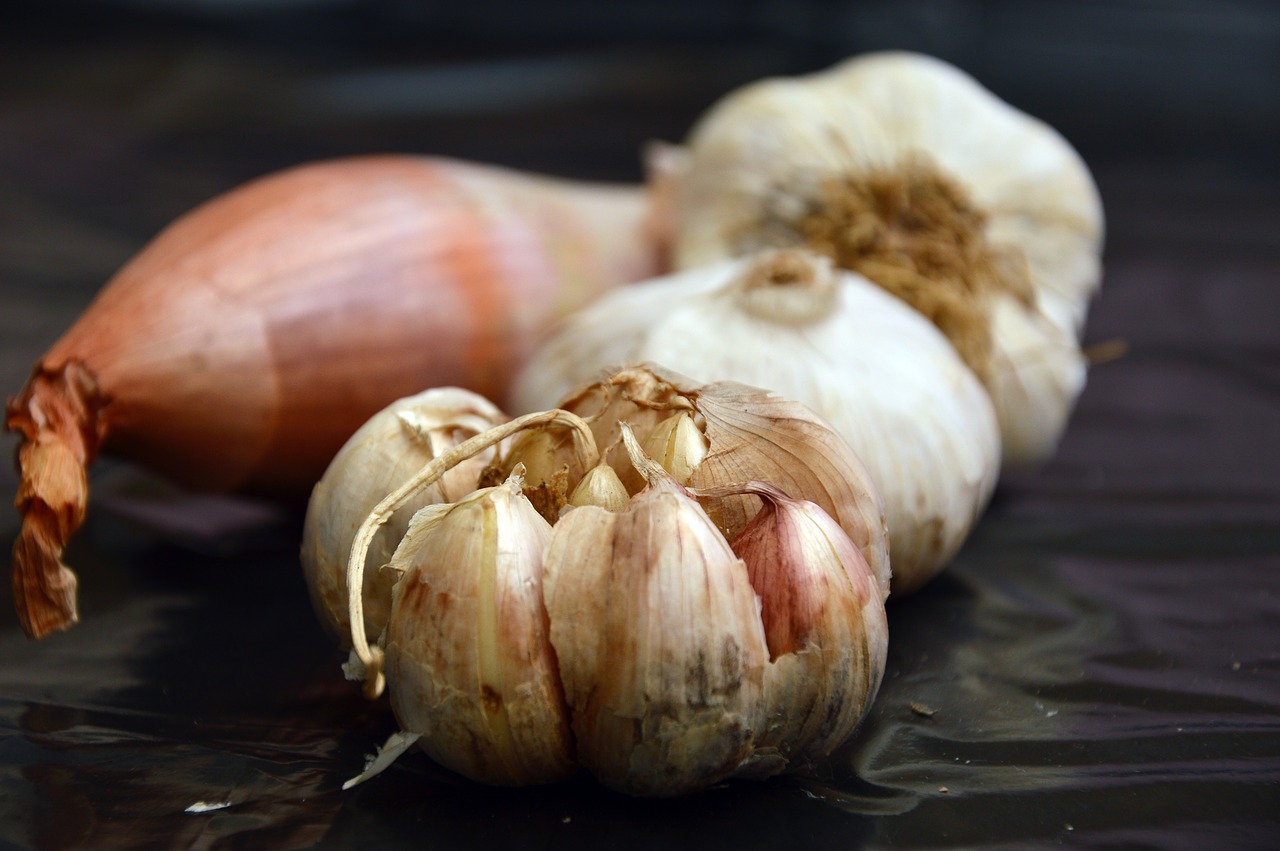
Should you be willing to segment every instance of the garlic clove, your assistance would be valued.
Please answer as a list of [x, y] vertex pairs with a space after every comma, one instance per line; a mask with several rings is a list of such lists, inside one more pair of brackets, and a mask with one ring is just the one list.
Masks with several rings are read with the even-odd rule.
[[759, 482], [741, 486], [729, 486], [719, 491], [748, 490], [764, 499], [762, 509], [732, 542], [733, 551], [742, 559], [761, 602], [761, 615], [771, 660], [765, 675], [766, 714], [755, 744], [760, 753], [773, 752], [792, 767], [825, 757], [854, 733], [878, 693], [886, 662], [888, 635], [887, 617], [877, 578], [843, 530], [815, 503], [791, 499], [775, 487]]
[[615, 512], [623, 510], [630, 498], [629, 494], [615, 470], [607, 464], [602, 463], [594, 467], [586, 473], [569, 497], [569, 505], [576, 507], [591, 505]]
[[[507, 420], [500, 410], [482, 396], [460, 388], [436, 388], [393, 402], [362, 425], [341, 448], [313, 490], [306, 514], [300, 557], [307, 588], [321, 625], [344, 646], [350, 646], [350, 623], [348, 611], [347, 560], [357, 527], [383, 497], [435, 456], [466, 438]], [[364, 584], [366, 630], [375, 636], [381, 633], [389, 617], [394, 576], [378, 569], [389, 562], [415, 510], [429, 504], [455, 500], [473, 491], [489, 456], [482, 454], [453, 468], [438, 482], [406, 506], [374, 538], [367, 557]]]
[[731, 775], [751, 755], [763, 705], [763, 671], [769, 657], [755, 597], [743, 566], [701, 507], [671, 479], [642, 490], [620, 513], [589, 506], [569, 511], [554, 527], [546, 556], [544, 586], [551, 633], [581, 763], [607, 786], [636, 796], [678, 795], [700, 789]]
[[437, 762], [472, 779], [499, 785], [525, 785], [560, 780], [576, 771], [566, 705], [559, 684], [543, 598], [543, 558], [552, 530], [524, 496], [518, 474], [502, 485], [476, 491], [457, 503], [428, 506], [417, 513], [392, 560], [390, 568], [404, 575], [395, 586], [393, 608], [386, 635], [386, 675], [392, 706], [404, 731], [421, 734], [418, 743]]
[[709, 449], [709, 440], [696, 425], [688, 412], [682, 411], [661, 421], [650, 432], [643, 445], [646, 454], [653, 458], [678, 482], [683, 485], [688, 483], [707, 456]]

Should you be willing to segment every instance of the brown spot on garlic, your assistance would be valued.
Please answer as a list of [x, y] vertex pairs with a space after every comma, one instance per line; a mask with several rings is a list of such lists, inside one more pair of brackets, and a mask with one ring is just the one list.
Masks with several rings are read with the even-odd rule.
[[500, 711], [503, 707], [503, 701], [501, 695], [491, 686], [487, 684], [481, 684], [481, 702], [486, 712], [490, 714], [494, 714]]

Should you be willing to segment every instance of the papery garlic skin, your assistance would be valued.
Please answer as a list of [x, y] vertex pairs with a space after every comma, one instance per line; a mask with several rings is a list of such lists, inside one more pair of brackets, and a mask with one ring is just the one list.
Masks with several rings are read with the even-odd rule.
[[546, 556], [544, 586], [551, 631], [580, 760], [603, 785], [639, 796], [679, 795], [701, 789], [733, 774], [753, 753], [753, 738], [763, 712], [763, 677], [768, 654], [755, 595], [744, 568], [713, 523], [693, 499], [672, 486], [643, 491], [619, 514], [592, 506], [570, 509], [554, 527]]
[[771, 659], [765, 675], [765, 719], [756, 739], [756, 760], [767, 763], [769, 755], [793, 768], [824, 757], [848, 739], [860, 724], [879, 690], [887, 660], [888, 634], [887, 616], [876, 577], [841, 527], [814, 503], [793, 500], [771, 486], [757, 485], [757, 492], [767, 492], [762, 510], [732, 542], [733, 551], [743, 560], [762, 604], [761, 615]]
[[[1084, 378], [1078, 344], [1089, 302], [1100, 283], [1103, 212], [1097, 188], [1083, 160], [1054, 129], [1004, 103], [963, 72], [939, 60], [908, 53], [878, 53], [856, 58], [823, 72], [795, 78], [770, 79], [741, 88], [719, 101], [698, 122], [684, 147], [685, 159], [673, 167], [677, 152], [666, 151], [658, 182], [669, 184], [661, 195], [673, 200], [675, 267], [688, 268], [768, 248], [808, 245], [800, 221], [826, 203], [823, 194], [833, 181], [869, 181], [922, 169], [956, 187], [983, 219], [982, 235], [1001, 268], [1015, 277], [1022, 293], [996, 290], [985, 296], [995, 350], [993, 360], [970, 364], [986, 380], [1008, 440], [1003, 454], [1006, 465], [1029, 465], [1045, 460], [1056, 446]], [[1016, 309], [1030, 314], [1013, 326], [994, 315]], [[874, 269], [851, 266], [881, 284]], [[1056, 416], [1047, 417], [1043, 401]]]
[[[818, 503], [840, 523], [880, 579], [884, 596], [889, 593], [890, 559], [884, 505], [867, 467], [825, 419], [800, 403], [761, 388], [730, 381], [704, 383], [651, 362], [601, 372], [599, 380], [585, 383], [553, 404], [589, 419], [598, 445], [614, 448], [606, 454], [630, 493], [637, 493], [646, 483], [619, 446], [620, 425], [625, 422], [655, 459], [682, 484], [702, 488], [751, 480], [764, 480]], [[585, 368], [574, 360], [577, 343], [591, 344], [605, 335], [599, 330], [553, 342], [550, 347], [564, 355], [564, 360], [538, 358], [516, 383], [524, 391], [516, 400], [535, 405], [540, 394], [557, 392], [561, 383], [572, 384]], [[759, 498], [746, 494], [720, 500], [709, 509], [718, 528], [731, 540], [759, 510]]]
[[1001, 299], [992, 308], [996, 347], [993, 352], [993, 367], [988, 383], [999, 420], [1003, 461], [1015, 467], [1029, 468], [1044, 462], [1054, 454], [1075, 404], [1086, 383], [1088, 366], [1087, 358], [1071, 333], [1039, 313], [1026, 311], [1009, 299]]
[[[393, 402], [362, 425], [339, 451], [312, 492], [305, 520], [300, 557], [310, 597], [322, 625], [344, 646], [351, 646], [346, 576], [347, 560], [357, 528], [375, 505], [432, 458], [464, 439], [508, 419], [492, 402], [466, 389], [437, 387]], [[397, 577], [380, 569], [389, 562], [415, 511], [425, 505], [456, 500], [475, 490], [479, 475], [488, 458], [480, 455], [450, 470], [448, 474], [393, 517], [373, 540], [364, 571], [365, 624], [367, 633], [377, 637], [386, 625], [391, 609], [391, 589]]]
[[[595, 356], [614, 364], [652, 362], [702, 380], [714, 377], [767, 389], [812, 409], [843, 437], [869, 473], [882, 500], [892, 562], [892, 592], [912, 591], [934, 576], [954, 557], [990, 498], [1001, 466], [1000, 432], [990, 397], [947, 340], [915, 311], [860, 276], [836, 269], [816, 255], [791, 251], [717, 263], [613, 291], [574, 316], [520, 373], [512, 404], [537, 408], [552, 405], [561, 394], [589, 379]], [[715, 484], [752, 478], [769, 481], [796, 496], [796, 490], [768, 474], [723, 477]], [[777, 280], [769, 279], [776, 263], [787, 272]], [[860, 545], [848, 523], [840, 523]], [[699, 488], [714, 483], [694, 480]]]
[[577, 770], [566, 710], [550, 642], [542, 586], [543, 558], [552, 529], [524, 497], [518, 477], [502, 485], [473, 492], [457, 503], [427, 506], [416, 514], [390, 565], [403, 576], [394, 588], [394, 601], [385, 642], [387, 682], [393, 708], [404, 730], [421, 734], [418, 743], [436, 762], [469, 778], [496, 785], [525, 785], [558, 781]]

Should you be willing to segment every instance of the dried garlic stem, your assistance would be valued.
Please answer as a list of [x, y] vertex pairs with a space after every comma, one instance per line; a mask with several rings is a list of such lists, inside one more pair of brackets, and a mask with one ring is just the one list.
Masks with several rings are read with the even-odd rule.
[[395, 511], [431, 485], [452, 467], [522, 431], [534, 428], [560, 427], [570, 429], [580, 439], [579, 450], [585, 468], [592, 468], [598, 461], [598, 452], [590, 427], [579, 417], [567, 411], [554, 409], [529, 414], [498, 426], [466, 440], [434, 458], [420, 469], [418, 473], [378, 503], [360, 526], [354, 539], [347, 570], [348, 601], [353, 649], [366, 670], [364, 692], [371, 700], [380, 695], [385, 687], [385, 678], [382, 672], [384, 655], [380, 647], [369, 645], [364, 626], [363, 601], [363, 577], [365, 561], [374, 536]]

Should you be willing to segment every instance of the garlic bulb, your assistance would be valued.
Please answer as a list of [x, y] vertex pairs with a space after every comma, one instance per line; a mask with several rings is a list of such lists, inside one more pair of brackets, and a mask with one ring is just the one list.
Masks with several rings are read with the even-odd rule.
[[[632, 471], [645, 485], [630, 496], [612, 465], [601, 463], [588, 423], [563, 409], [528, 414], [468, 439], [437, 456], [377, 505], [353, 537], [349, 587], [359, 589], [370, 540], [388, 517], [458, 464], [496, 445], [559, 456], [558, 440], [509, 440], [519, 433], [568, 431], [579, 450], [572, 466], [584, 468], [552, 525], [528, 500], [521, 462], [501, 485], [479, 489], [451, 504], [428, 505], [416, 513], [390, 564], [400, 574], [383, 649], [366, 643], [361, 593], [349, 595], [353, 649], [365, 666], [370, 697], [386, 686], [401, 726], [353, 785], [376, 774], [416, 741], [440, 763], [474, 779], [497, 784], [550, 783], [582, 765], [608, 786], [632, 795], [665, 796], [689, 793], [731, 776], [758, 778], [797, 768], [825, 754], [853, 733], [873, 700], [884, 666], [886, 630], [881, 582], [843, 528], [814, 503], [791, 500], [773, 486], [758, 481], [691, 492], [645, 452], [625, 416], [612, 424]], [[731, 543], [703, 505], [735, 504], [746, 494], [766, 504]], [[632, 404], [642, 410], [690, 417], [689, 397], [671, 391], [662, 400], [637, 393]], [[703, 439], [702, 427], [647, 423], [648, 434], [668, 435], [663, 445]], [[693, 471], [695, 477], [716, 454], [717, 440], [707, 426], [707, 453]], [[630, 383], [637, 390], [660, 380], [647, 372]], [[697, 454], [677, 451], [670, 458], [688, 460]]]
[[[343, 643], [349, 642], [347, 560], [357, 528], [377, 503], [387, 494], [442, 451], [456, 445], [461, 439], [485, 431], [506, 419], [496, 406], [480, 395], [464, 389], [450, 387], [433, 389], [392, 402], [362, 425], [340, 449], [313, 490], [306, 515], [301, 551], [301, 563], [312, 603], [323, 626]], [[441, 480], [418, 496], [374, 538], [367, 559], [364, 581], [366, 631], [379, 635], [389, 618], [394, 575], [379, 569], [388, 562], [405, 533], [413, 511], [428, 504], [454, 501], [473, 491], [488, 458], [482, 454], [454, 467]]]
[[427, 506], [416, 513], [390, 565], [404, 577], [396, 584], [385, 646], [387, 679], [392, 706], [403, 730], [419, 734], [418, 744], [437, 762], [472, 779], [499, 785], [524, 785], [557, 781], [576, 771], [567, 710], [556, 672], [556, 659], [547, 638], [547, 621], [542, 596], [543, 557], [552, 528], [524, 497], [518, 473], [501, 485], [476, 491], [453, 503]]
[[[650, 484], [634, 466], [631, 455], [621, 443], [623, 425], [635, 432], [645, 451], [682, 485], [700, 489], [753, 480], [767, 481], [790, 494], [814, 502], [835, 519], [857, 546], [878, 580], [883, 597], [889, 595], [890, 553], [884, 506], [872, 475], [849, 445], [827, 422], [803, 405], [757, 387], [726, 381], [704, 384], [651, 362], [613, 372], [559, 399], [555, 406], [587, 418], [598, 446], [611, 447], [603, 457], [613, 464], [627, 492], [633, 494]], [[759, 497], [745, 491], [734, 497], [723, 497], [707, 507], [713, 521], [731, 541], [761, 509]], [[550, 377], [535, 367], [529, 374]]]
[[772, 247], [804, 246], [823, 253], [901, 297], [939, 325], [991, 392], [1005, 439], [1005, 463], [1031, 465], [1052, 453], [1086, 377], [1078, 342], [1089, 300], [1099, 285], [1103, 216], [1097, 190], [1081, 158], [1056, 131], [999, 100], [958, 69], [936, 59], [905, 53], [872, 54], [805, 77], [759, 81], [726, 96], [697, 123], [681, 156], [666, 150], [652, 176], [673, 207], [676, 268], [687, 268]]
[[[882, 498], [892, 558], [892, 592], [916, 589], [944, 567], [960, 547], [992, 493], [1000, 464], [1000, 436], [989, 396], [946, 339], [921, 315], [856, 274], [833, 269], [826, 259], [803, 251], [780, 251], [711, 265], [616, 290], [573, 316], [517, 377], [512, 403], [518, 410], [559, 404], [583, 414], [592, 409], [564, 396], [601, 365], [652, 362], [691, 376], [720, 378], [769, 389], [812, 409], [841, 435], [864, 465]], [[753, 478], [769, 481], [796, 497], [822, 502], [765, 473], [722, 477], [716, 483]], [[601, 443], [606, 420], [593, 422]], [[691, 394], [705, 406], [706, 392]]]

